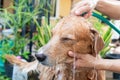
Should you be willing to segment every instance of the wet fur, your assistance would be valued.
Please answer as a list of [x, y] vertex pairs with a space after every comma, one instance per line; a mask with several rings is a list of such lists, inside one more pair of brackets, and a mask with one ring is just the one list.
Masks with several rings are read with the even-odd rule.
[[[90, 54], [97, 57], [99, 56], [99, 52], [103, 47], [104, 45], [102, 40], [99, 34], [98, 33], [89, 22], [85, 19], [79, 16], [80, 17], [76, 16], [70, 15], [66, 17], [59, 21], [55, 27], [52, 31], [53, 36], [52, 37], [50, 41], [44, 46], [40, 49], [38, 50], [38, 54], [41, 53], [45, 54], [47, 57], [47, 59], [43, 62], [41, 63], [45, 65], [38, 64], [39, 67], [37, 67], [40, 72], [39, 79], [40, 80], [73, 80], [73, 58], [71, 58], [67, 55], [68, 51], [73, 51], [79, 54]], [[81, 68], [77, 70], [76, 71], [75, 76], [75, 80], [105, 80], [105, 76], [104, 71], [100, 70], [96, 70], [87, 68]], [[19, 60], [17, 63], [13, 60], [12, 62], [20, 66], [26, 66], [30, 63], [25, 63], [27, 65], [20, 65], [24, 63], [20, 63], [19, 64]], [[32, 62], [31, 66], [28, 67], [32, 67], [32, 64], [35, 64], [33, 63]], [[71, 64], [66, 64], [69, 62]], [[11, 62], [11, 60], [7, 60]]]

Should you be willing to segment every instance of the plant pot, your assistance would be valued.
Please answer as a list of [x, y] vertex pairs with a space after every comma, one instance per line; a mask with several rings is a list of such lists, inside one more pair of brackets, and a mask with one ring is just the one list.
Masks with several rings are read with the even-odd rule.
[[[114, 54], [116, 53], [110, 54], [111, 53], [107, 54], [106, 53], [105, 59], [120, 59], [120, 54]], [[113, 79], [115, 79], [120, 80], [120, 74], [118, 73], [113, 72]]]

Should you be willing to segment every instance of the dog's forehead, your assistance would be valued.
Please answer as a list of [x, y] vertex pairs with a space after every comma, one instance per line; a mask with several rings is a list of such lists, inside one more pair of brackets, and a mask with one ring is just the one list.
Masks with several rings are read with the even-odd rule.
[[90, 23], [85, 19], [79, 16], [70, 15], [60, 20], [57, 24], [53, 30], [55, 32], [72, 32], [70, 33], [75, 32], [80, 32], [80, 33], [84, 31], [85, 32], [89, 32], [90, 28]]

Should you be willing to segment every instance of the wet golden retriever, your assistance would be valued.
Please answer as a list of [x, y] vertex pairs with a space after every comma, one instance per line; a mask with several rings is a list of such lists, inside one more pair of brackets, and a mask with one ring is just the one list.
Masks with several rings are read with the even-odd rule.
[[[73, 65], [74, 59], [68, 56], [68, 51], [72, 51], [77, 53], [80, 54], [90, 54], [97, 57], [99, 56], [99, 51], [103, 48], [104, 44], [102, 39], [99, 34], [87, 20], [79, 16], [70, 15], [60, 20], [52, 31], [52, 37], [51, 39], [46, 45], [39, 49], [37, 54], [35, 54], [35, 55], [37, 59], [41, 64], [40, 63], [38, 69], [39, 67], [40, 74], [39, 79], [42, 80], [105, 80], [105, 78], [104, 71], [87, 68], [82, 68], [75, 70], [73, 69]], [[25, 63], [26, 65], [22, 65], [22, 66], [26, 66], [28, 63]], [[32, 67], [32, 64], [31, 66], [28, 67]], [[12, 61], [13, 63], [15, 62], [13, 61]], [[70, 64], [67, 63], [70, 62]], [[17, 63], [16, 61], [15, 63]], [[19, 64], [21, 64], [20, 62]]]

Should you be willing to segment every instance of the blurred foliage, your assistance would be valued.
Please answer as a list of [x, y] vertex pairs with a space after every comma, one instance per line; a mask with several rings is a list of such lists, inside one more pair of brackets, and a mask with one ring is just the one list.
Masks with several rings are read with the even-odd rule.
[[[22, 49], [22, 55], [26, 57], [28, 56], [26, 55], [30, 53], [27, 50], [27, 53], [24, 49], [26, 45], [27, 47], [27, 44], [31, 41], [29, 37], [29, 33], [25, 33], [24, 37], [23, 35], [22, 37], [21, 31], [23, 28], [28, 30], [30, 31], [31, 24], [35, 25], [34, 24], [34, 21], [40, 22], [38, 20], [38, 18], [42, 18], [39, 16], [45, 16], [45, 19], [48, 24], [48, 12], [51, 12], [49, 11], [53, 9], [52, 5], [53, 6], [49, 1], [45, 0], [36, 0], [34, 4], [32, 1], [34, 0], [18, 0], [18, 2], [14, 2], [14, 5], [12, 5], [7, 8], [1, 8], [0, 10], [2, 10], [3, 11], [0, 16], [0, 17], [5, 19], [5, 23], [6, 25], [4, 27], [5, 30], [6, 26], [14, 30], [14, 37], [13, 41], [14, 43], [12, 47], [7, 49], [9, 50], [8, 51], [12, 49], [13, 54], [17, 55], [21, 55], [19, 54]], [[8, 53], [6, 51], [7, 47], [9, 46], [4, 46], [2, 50], [6, 50], [2, 52], [6, 53], [4, 54]], [[13, 10], [14, 13], [11, 13], [7, 10], [9, 9]], [[38, 33], [40, 33], [40, 29], [39, 27], [41, 26], [37, 26]], [[54, 1], [50, 1], [53, 3], [55, 3], [55, 0], [52, 0]], [[52, 10], [51, 14], [53, 12]], [[29, 28], [26, 28], [27, 27]]]
[[[48, 14], [49, 10], [52, 10], [51, 9], [51, 4], [47, 1], [49, 0], [34, 0], [36, 1], [35, 4], [33, 0], [16, 0], [19, 2], [15, 2], [14, 0], [11, 1], [14, 1], [14, 5], [11, 5], [6, 8], [0, 8], [1, 12], [0, 18], [3, 18], [5, 23], [4, 27], [3, 25], [3, 30], [7, 29], [6, 28], [6, 27], [12, 29], [13, 31], [13, 36], [14, 38], [12, 40], [5, 37], [2, 40], [2, 42], [0, 42], [0, 59], [1, 57], [4, 62], [5, 60], [4, 55], [9, 54], [13, 54], [17, 56], [20, 55], [24, 57], [24, 58], [28, 58], [28, 56], [30, 53], [28, 49], [25, 48], [29, 45], [29, 44], [32, 39], [30, 39], [30, 35], [29, 33], [31, 29], [31, 25], [32, 25], [36, 24], [34, 22], [35, 20], [39, 22], [38, 19], [43, 17], [39, 17], [41, 16], [45, 16], [46, 22], [48, 22]], [[22, 29], [27, 30], [29, 30], [24, 33], [26, 34], [22, 34], [22, 32], [20, 31], [24, 30]], [[12, 13], [8, 11], [9, 9], [13, 11]], [[10, 43], [11, 45], [10, 41], [14, 42], [13, 43], [11, 46]], [[54, 1], [56, 0], [52, 0]], [[48, 7], [49, 9], [48, 11]]]
[[3, 76], [0, 72], [0, 80], [11, 80], [11, 79], [4, 75]]
[[[36, 42], [39, 43], [35, 45], [40, 46], [41, 46], [48, 42], [49, 38], [50, 40], [51, 32], [51, 27], [47, 24], [40, 26], [40, 24], [39, 24], [42, 17], [40, 16], [44, 16], [45, 18], [46, 23], [48, 23], [48, 13], [51, 13], [54, 17], [55, 13], [54, 14], [55, 10], [54, 10], [56, 5], [52, 5], [57, 2], [55, 1], [57, 0], [52, 0], [53, 1], [49, 2], [50, 0], [35, 0], [35, 3], [31, 2], [34, 0], [16, 0], [19, 2], [15, 2], [15, 0], [12, 1], [14, 1], [14, 5], [12, 5], [6, 8], [0, 8], [1, 12], [0, 18], [3, 18], [5, 23], [4, 27], [3, 25], [3, 30], [7, 28], [5, 27], [12, 29], [14, 31], [13, 36], [14, 34], [14, 38], [12, 40], [5, 37], [2, 40], [2, 42], [0, 42], [0, 59], [1, 57], [3, 61], [5, 61], [5, 57], [3, 57], [7, 54], [13, 54], [17, 56], [20, 55], [24, 57], [24, 58], [28, 58], [28, 55], [31, 53], [25, 49], [27, 45], [28, 46], [30, 42], [36, 38]], [[31, 25], [33, 25], [35, 24], [38, 33], [36, 37], [35, 38], [31, 39], [30, 40], [30, 35], [29, 33], [31, 29]], [[20, 32], [24, 29], [29, 31], [24, 34], [26, 35], [24, 35]], [[6, 77], [0, 76], [0, 80], [9, 80], [6, 78], [7, 79], [2, 79]], [[13, 11], [12, 13], [7, 10], [9, 9]], [[0, 69], [2, 69], [1, 66]], [[12, 46], [11, 44], [12, 41]]]
[[4, 56], [6, 55], [3, 55], [7, 53], [8, 54], [12, 54], [13, 52], [12, 51], [13, 45], [13, 41], [6, 38], [6, 39], [1, 40], [0, 43], [0, 56], [2, 59], [4, 63], [5, 58], [4, 60]]
[[41, 47], [47, 43], [50, 39], [52, 34], [51, 35], [52, 26], [47, 24], [43, 24], [41, 27], [36, 20], [34, 20], [37, 25], [37, 34], [35, 35], [34, 36], [33, 40], [36, 41], [38, 41], [34, 44], [38, 47], [37, 48]]

